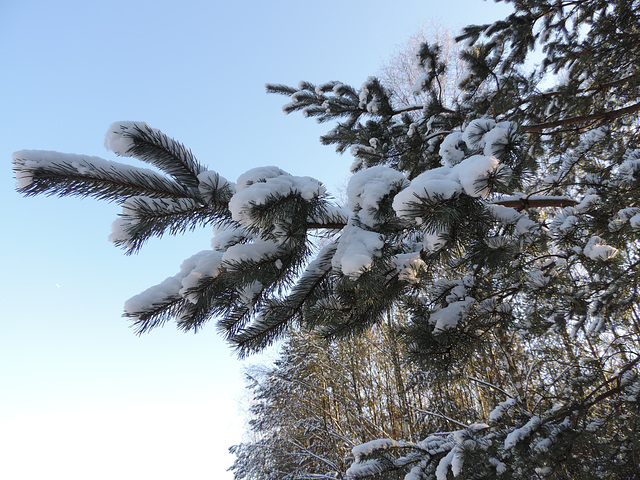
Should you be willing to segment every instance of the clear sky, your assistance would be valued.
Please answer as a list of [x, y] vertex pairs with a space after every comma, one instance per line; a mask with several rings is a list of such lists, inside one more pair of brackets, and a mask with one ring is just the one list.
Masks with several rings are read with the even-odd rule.
[[358, 86], [370, 75], [375, 75], [394, 50], [425, 23], [451, 26], [454, 30], [468, 23], [484, 23], [504, 16], [508, 7], [478, 0], [395, 0], [299, 2], [288, 0], [223, 2], [196, 0], [169, 1], [157, 0], [0, 0], [0, 97], [2, 101], [0, 135], [2, 226], [0, 345], [0, 478], [9, 480], [56, 479], [75, 480], [98, 479], [230, 479], [228, 447], [242, 439], [243, 366], [216, 333], [214, 324], [195, 335], [179, 332], [171, 325], [137, 338], [121, 314], [124, 300], [176, 273], [182, 260], [209, 246], [210, 232], [204, 231], [177, 238], [155, 239], [137, 256], [126, 256], [106, 240], [119, 209], [116, 205], [74, 198], [23, 198], [15, 193], [10, 154], [20, 149], [40, 149], [116, 158], [102, 147], [105, 131], [113, 121], [141, 120], [186, 144], [202, 162], [231, 180], [254, 166], [276, 165], [295, 175], [310, 175], [324, 181], [332, 191], [345, 180], [351, 160], [318, 143], [318, 137], [328, 129], [298, 115], [285, 116], [280, 109], [286, 98], [264, 94], [264, 84], [338, 80]]

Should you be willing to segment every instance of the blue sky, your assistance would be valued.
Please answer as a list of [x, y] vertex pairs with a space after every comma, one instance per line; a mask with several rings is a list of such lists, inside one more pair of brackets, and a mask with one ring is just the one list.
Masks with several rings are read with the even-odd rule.
[[381, 67], [398, 46], [426, 22], [457, 28], [468, 23], [483, 23], [502, 17], [508, 8], [479, 0], [326, 1], [310, 4], [290, 0], [219, 2], [184, 0], [180, 2], [149, 1], [3, 0], [0, 4], [0, 57], [3, 63], [0, 156], [5, 161], [0, 192], [3, 209], [1, 272], [3, 313], [0, 317], [0, 477], [12, 480], [50, 479], [230, 479], [228, 447], [242, 439], [243, 369], [211, 325], [196, 335], [180, 333], [171, 325], [138, 338], [121, 316], [123, 301], [176, 272], [182, 260], [209, 246], [210, 232], [204, 231], [177, 238], [154, 239], [137, 256], [126, 256], [106, 240], [120, 208], [88, 199], [24, 198], [15, 193], [10, 154], [19, 149], [42, 149], [115, 158], [103, 148], [104, 133], [112, 121], [141, 120], [186, 144], [204, 164], [232, 180], [249, 168], [274, 164], [296, 175], [311, 175], [321, 180], [333, 191], [345, 181], [351, 160], [318, 143], [318, 137], [328, 129], [298, 115], [285, 116], [280, 109], [286, 98], [265, 95], [264, 84], [338, 80], [358, 86]]

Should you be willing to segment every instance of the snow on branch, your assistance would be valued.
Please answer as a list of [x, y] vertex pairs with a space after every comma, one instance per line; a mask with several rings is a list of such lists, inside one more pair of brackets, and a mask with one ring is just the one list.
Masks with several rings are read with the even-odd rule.
[[230, 222], [229, 213], [227, 209], [202, 204], [192, 199], [159, 199], [141, 196], [128, 197], [123, 204], [123, 211], [113, 223], [109, 241], [127, 249], [127, 253], [136, 253], [148, 239], [154, 236], [160, 237], [167, 232], [174, 235], [193, 230], [197, 227], [211, 223]]
[[90, 197], [110, 201], [123, 202], [128, 196], [143, 195], [155, 198], [191, 198], [191, 193], [180, 184], [153, 171], [103, 159], [98, 157], [34, 150], [24, 150], [13, 153], [13, 168], [16, 176], [18, 190], [28, 196], [39, 194]]
[[105, 137], [105, 148], [121, 156], [131, 156], [143, 161], [150, 163], [173, 177], [185, 186], [194, 187], [198, 185], [198, 175], [205, 170], [197, 161], [191, 151], [180, 143], [170, 138], [158, 130], [150, 127], [145, 122], [116, 122], [110, 126]]
[[261, 312], [254, 320], [252, 324], [240, 330], [235, 322], [226, 327], [230, 340], [236, 347], [242, 356], [251, 351], [257, 351], [264, 347], [265, 343], [270, 344], [281, 334], [283, 330], [289, 327], [292, 321], [301, 319], [305, 306], [309, 307], [319, 300], [316, 290], [331, 271], [331, 261], [336, 251], [337, 245], [331, 242], [321, 250], [316, 257], [306, 268], [284, 299], [270, 299], [264, 305]]

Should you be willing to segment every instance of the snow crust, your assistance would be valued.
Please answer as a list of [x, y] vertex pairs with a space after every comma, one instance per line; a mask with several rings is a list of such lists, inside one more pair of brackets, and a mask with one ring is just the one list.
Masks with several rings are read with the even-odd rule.
[[453, 132], [445, 137], [440, 145], [439, 154], [442, 158], [444, 166], [449, 167], [453, 167], [462, 161], [466, 154], [464, 147], [465, 147], [464, 141], [462, 137], [462, 132]]
[[425, 232], [423, 235], [423, 247], [426, 251], [433, 252], [438, 251], [446, 245], [446, 236], [449, 232], [446, 228], [441, 228], [431, 232]]
[[214, 228], [214, 236], [211, 241], [211, 249], [224, 252], [231, 246], [236, 244], [247, 236], [247, 232], [241, 227], [234, 228], [230, 227], [220, 228]]
[[500, 122], [483, 136], [484, 145], [483, 150], [484, 155], [489, 156], [500, 157], [504, 152], [511, 139], [515, 134], [517, 127], [515, 123], [511, 122]]
[[483, 150], [486, 145], [485, 135], [496, 126], [495, 120], [488, 118], [482, 118], [471, 121], [464, 131], [462, 138], [469, 148]]
[[519, 212], [515, 209], [510, 207], [506, 207], [502, 205], [489, 205], [489, 211], [494, 218], [505, 225], [515, 225], [516, 231], [521, 234], [534, 233], [538, 228], [538, 224], [524, 214]]
[[364, 457], [373, 453], [377, 451], [383, 450], [387, 450], [391, 448], [402, 446], [399, 442], [393, 439], [387, 438], [385, 439], [376, 439], [356, 446], [352, 448], [352, 454], [354, 455], [355, 461], [360, 461]]
[[506, 472], [507, 467], [504, 463], [500, 461], [493, 457], [490, 457], [488, 462], [496, 468], [496, 473], [497, 475], [501, 475]]
[[439, 462], [435, 472], [437, 480], [447, 480], [447, 476], [449, 468], [452, 467], [452, 473], [457, 476], [455, 472], [453, 472], [453, 462], [455, 453], [454, 448], [447, 453], [447, 455], [442, 458]]
[[369, 477], [374, 475], [383, 471], [383, 469], [378, 461], [374, 459], [354, 463], [347, 469], [346, 474], [347, 478], [358, 478]]
[[379, 98], [375, 94], [374, 84], [376, 81], [376, 77], [368, 77], [366, 81], [362, 84], [359, 96], [359, 107], [364, 109], [371, 114], [377, 115], [382, 113], [382, 104]]
[[622, 181], [629, 183], [633, 183], [640, 173], [640, 149], [635, 150], [627, 150], [624, 155], [623, 159], [624, 159], [623, 163], [617, 168], [617, 173], [620, 177]]
[[189, 292], [189, 290], [197, 287], [204, 279], [217, 277], [220, 273], [220, 269], [222, 264], [222, 253], [215, 251], [207, 250], [198, 253], [183, 262], [180, 268], [181, 288], [178, 293], [184, 298], [195, 304], [198, 299], [198, 294]]
[[508, 399], [499, 403], [490, 413], [488, 420], [490, 424], [496, 424], [502, 417], [507, 410], [512, 407], [515, 406], [516, 402], [512, 397]]
[[145, 290], [139, 294], [127, 300], [124, 305], [124, 311], [126, 315], [134, 317], [143, 313], [154, 305], [161, 304], [169, 298], [177, 297], [179, 292], [182, 287], [180, 277], [176, 275], [177, 276], [169, 277], [160, 283]]
[[516, 123], [507, 121], [497, 123], [491, 118], [481, 118], [472, 121], [462, 132], [453, 132], [446, 136], [441, 143], [439, 153], [442, 158], [442, 165], [452, 167], [460, 163], [467, 156], [474, 154], [481, 154], [488, 157], [500, 157], [504, 154], [507, 147], [516, 136], [518, 127]]
[[489, 192], [487, 187], [479, 185], [491, 172], [495, 171], [499, 164], [498, 160], [494, 157], [479, 155], [475, 155], [463, 161], [454, 167], [455, 172], [466, 194], [473, 197], [480, 197], [485, 198]]
[[122, 218], [116, 218], [111, 225], [111, 232], [108, 237], [108, 241], [112, 243], [120, 244], [128, 248], [132, 246], [131, 238], [128, 231], [128, 228], [131, 224], [131, 222]]
[[608, 226], [609, 230], [613, 232], [618, 231], [625, 226], [628, 222], [633, 230], [637, 230], [640, 225], [640, 209], [636, 207], [629, 207], [619, 210], [610, 222]]
[[265, 182], [267, 179], [276, 177], [289, 175], [288, 173], [276, 166], [264, 166], [250, 169], [239, 176], [237, 180], [237, 190], [240, 191], [257, 182]]

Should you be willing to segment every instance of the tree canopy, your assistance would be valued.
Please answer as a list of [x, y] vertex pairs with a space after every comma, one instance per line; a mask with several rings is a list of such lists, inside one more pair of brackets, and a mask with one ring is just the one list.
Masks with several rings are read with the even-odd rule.
[[129, 253], [136, 253], [150, 237], [184, 232], [202, 224], [215, 227], [212, 247], [185, 260], [177, 274], [126, 302], [125, 313], [142, 333], [173, 319], [182, 330], [198, 329], [212, 317], [241, 356], [263, 349], [295, 326], [310, 329], [327, 338], [355, 337], [399, 310], [407, 319], [396, 326], [406, 346], [408, 360], [427, 377], [478, 383], [493, 392], [493, 406], [485, 396], [455, 422], [418, 440], [375, 439], [353, 449], [354, 462], [345, 474], [357, 478], [398, 470], [408, 472], [406, 478], [491, 478], [505, 474], [512, 478], [638, 478], [639, 313], [640, 155], [639, 135], [640, 89], [640, 2], [629, 0], [509, 0], [515, 12], [494, 24], [466, 26], [458, 38], [466, 74], [458, 84], [461, 95], [447, 104], [442, 91], [446, 68], [438, 45], [422, 44], [416, 60], [421, 73], [413, 87], [423, 101], [403, 106], [379, 79], [369, 76], [358, 89], [340, 82], [267, 85], [267, 91], [289, 97], [283, 110], [334, 124], [320, 141], [354, 157], [345, 207], [335, 203], [319, 180], [289, 174], [276, 167], [257, 167], [240, 176], [235, 183], [200, 164], [185, 146], [143, 123], [117, 123], [109, 128], [106, 145], [113, 152], [149, 163], [154, 170], [84, 156], [35, 151], [16, 152], [13, 164], [20, 191], [26, 195], [47, 194], [92, 197], [122, 204], [122, 214], [114, 224], [111, 240]]

